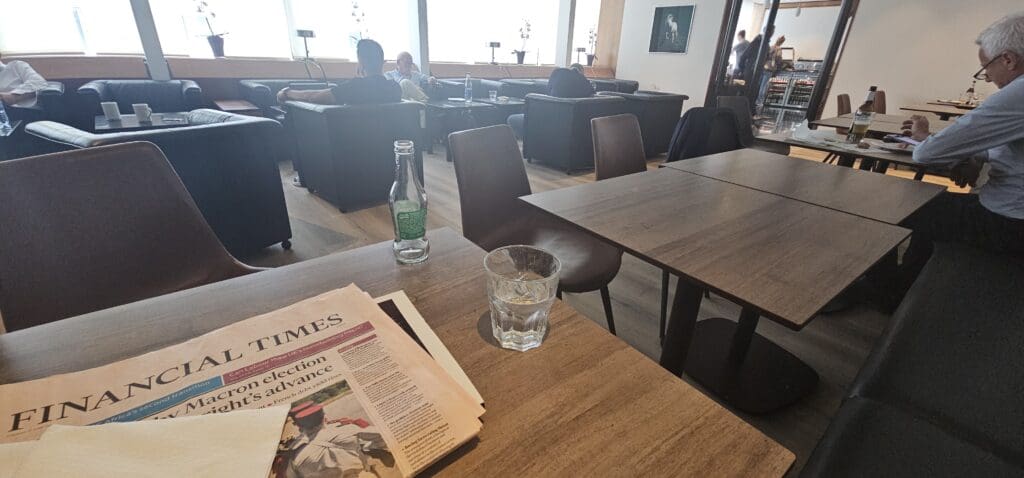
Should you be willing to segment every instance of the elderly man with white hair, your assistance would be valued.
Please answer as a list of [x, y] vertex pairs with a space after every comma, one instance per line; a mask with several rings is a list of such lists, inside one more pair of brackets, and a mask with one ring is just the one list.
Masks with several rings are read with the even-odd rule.
[[933, 242], [958, 242], [999, 253], [1024, 255], [1024, 11], [1000, 19], [984, 30], [978, 38], [980, 70], [974, 75], [976, 79], [994, 83], [1000, 90], [987, 98], [981, 105], [938, 133], [930, 134], [928, 120], [919, 115], [904, 124], [913, 138], [923, 142], [913, 152], [914, 161], [923, 164], [950, 167], [951, 176], [958, 185], [975, 185], [982, 165], [986, 163], [990, 166], [989, 180], [973, 194], [944, 193], [909, 219], [907, 224], [913, 231], [911, 244], [905, 255], [901, 272], [903, 290], [907, 289], [930, 257]]
[[397, 68], [385, 73], [385, 77], [396, 82], [401, 86], [403, 99], [408, 99], [418, 101], [425, 101], [429, 100], [429, 96], [424, 92], [423, 87], [424, 83], [433, 87], [436, 83], [436, 78], [426, 75], [418, 71], [414, 62], [411, 53], [402, 51], [396, 58]]

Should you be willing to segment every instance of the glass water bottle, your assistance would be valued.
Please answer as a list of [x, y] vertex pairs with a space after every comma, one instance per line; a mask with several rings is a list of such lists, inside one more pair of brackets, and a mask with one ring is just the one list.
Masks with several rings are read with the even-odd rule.
[[395, 237], [393, 248], [396, 259], [399, 263], [409, 264], [421, 262], [428, 258], [429, 246], [426, 235], [427, 197], [415, 169], [414, 143], [409, 140], [399, 140], [394, 143], [396, 166], [395, 181], [390, 191], [389, 204], [394, 223]]

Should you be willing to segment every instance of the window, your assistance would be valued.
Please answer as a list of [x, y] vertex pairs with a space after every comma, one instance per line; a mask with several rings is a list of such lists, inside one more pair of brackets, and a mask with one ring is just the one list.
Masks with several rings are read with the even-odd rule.
[[142, 49], [130, 3], [124, 0], [35, 0], [5, 3], [0, 19], [0, 51], [6, 52], [41, 53], [132, 54], [142, 54]]
[[226, 56], [241, 57], [291, 57], [288, 30], [283, 0], [149, 0], [164, 55], [183, 55], [209, 58], [213, 56], [207, 37], [213, 34], [224, 34]]
[[[489, 63], [492, 55], [488, 42], [500, 42], [501, 46], [496, 53], [496, 60], [501, 63], [515, 63], [514, 50], [526, 50], [526, 64], [555, 64], [556, 44], [559, 2], [548, 0], [479, 0], [472, 2], [461, 0], [430, 0], [427, 5], [430, 58], [434, 61]], [[530, 39], [521, 39], [520, 30], [526, 21], [530, 23]]]
[[345, 58], [355, 60], [355, 44], [361, 38], [373, 39], [382, 45], [386, 58], [394, 59], [399, 52], [413, 50], [412, 25], [416, 20], [415, 12], [411, 11], [409, 0], [372, 0], [352, 1], [330, 0], [290, 0], [295, 29], [314, 30], [315, 37], [308, 40], [310, 56], [317, 58]]
[[[601, 5], [601, 0], [576, 0], [573, 35], [572, 57], [573, 61], [586, 65], [586, 54], [593, 54], [598, 24]], [[585, 48], [585, 53], [577, 53], [578, 48]]]

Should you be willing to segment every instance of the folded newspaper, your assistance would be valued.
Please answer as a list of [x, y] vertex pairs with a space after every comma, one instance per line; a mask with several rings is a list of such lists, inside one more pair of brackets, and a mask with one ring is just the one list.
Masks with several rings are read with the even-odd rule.
[[270, 477], [339, 475], [412, 476], [480, 433], [483, 400], [447, 351], [401, 292], [375, 301], [353, 284], [263, 315], [241, 321], [180, 344], [93, 369], [0, 386], [0, 412], [6, 421], [0, 443], [36, 440], [50, 424], [85, 425], [194, 416], [282, 405], [290, 407]]

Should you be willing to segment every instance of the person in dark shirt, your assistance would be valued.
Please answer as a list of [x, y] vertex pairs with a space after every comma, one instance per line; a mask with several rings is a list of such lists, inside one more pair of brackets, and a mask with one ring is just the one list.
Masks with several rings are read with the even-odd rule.
[[278, 101], [294, 100], [320, 104], [348, 104], [352, 105], [389, 103], [401, 101], [402, 94], [401, 87], [393, 81], [388, 79], [383, 75], [384, 55], [381, 45], [374, 40], [364, 39], [357, 42], [357, 56], [359, 64], [359, 73], [357, 77], [340, 84], [331, 89], [311, 90], [292, 90], [288, 88], [282, 89], [278, 94]]
[[[577, 63], [572, 65], [568, 68], [556, 68], [549, 77], [548, 84], [548, 96], [563, 98], [584, 98], [594, 96], [594, 88], [590, 81], [583, 74], [583, 66]], [[522, 139], [524, 135], [525, 114], [514, 114], [507, 117], [507, 123], [511, 126], [518, 137]]]

